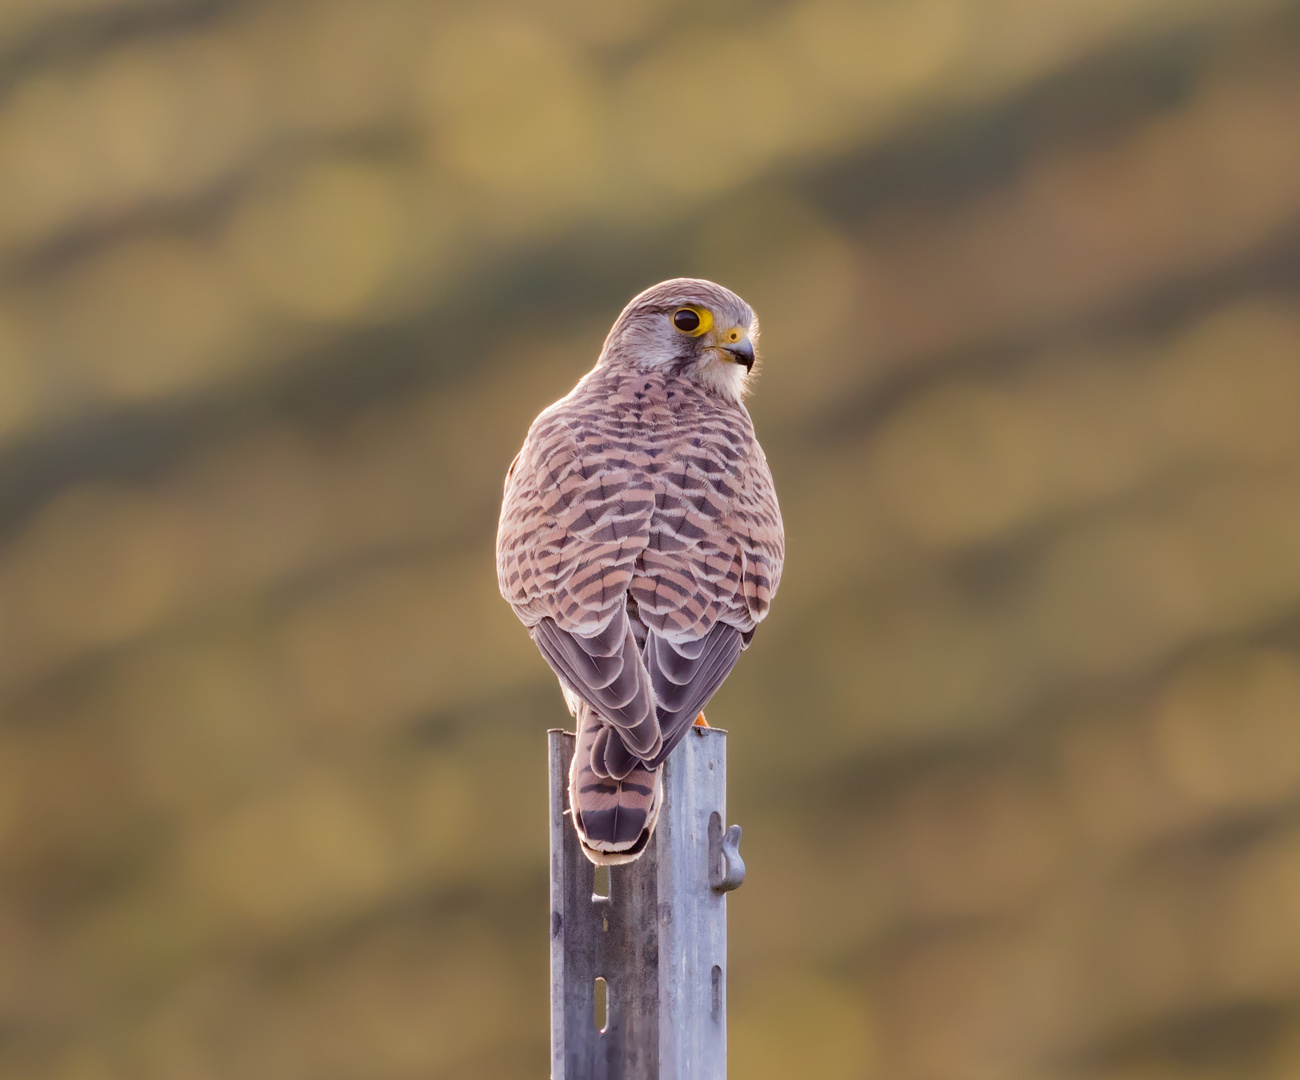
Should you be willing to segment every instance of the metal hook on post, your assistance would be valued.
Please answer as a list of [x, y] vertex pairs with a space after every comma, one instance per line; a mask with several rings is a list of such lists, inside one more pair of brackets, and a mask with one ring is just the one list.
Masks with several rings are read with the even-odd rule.
[[714, 891], [723, 893], [735, 890], [744, 882], [746, 871], [745, 865], [738, 849], [743, 829], [738, 825], [732, 825], [723, 832], [721, 815], [714, 811], [709, 818], [709, 873], [710, 886]]

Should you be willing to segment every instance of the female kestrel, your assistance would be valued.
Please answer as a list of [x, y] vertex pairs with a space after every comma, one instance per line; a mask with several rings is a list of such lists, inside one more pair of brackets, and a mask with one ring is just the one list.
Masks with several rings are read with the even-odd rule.
[[680, 278], [657, 284], [632, 300], [613, 325], [595, 367], [564, 397], [540, 413], [507, 474], [497, 542], [499, 588], [554, 671], [577, 724], [577, 746], [570, 773], [572, 819], [587, 858], [598, 865], [630, 862], [646, 849], [661, 802], [660, 767], [720, 686], [768, 610], [779, 581], [784, 555], [783, 527], [770, 471], [742, 399], [752, 374], [758, 325], [752, 309], [739, 296], [707, 280]]

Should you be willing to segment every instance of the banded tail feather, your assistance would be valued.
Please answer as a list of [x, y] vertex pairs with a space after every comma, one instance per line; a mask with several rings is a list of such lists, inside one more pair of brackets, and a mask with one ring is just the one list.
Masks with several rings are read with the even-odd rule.
[[596, 865], [619, 865], [634, 861], [645, 849], [653, 832], [662, 801], [661, 770], [634, 759], [630, 768], [619, 769], [621, 776], [612, 775], [602, 764], [610, 744], [623, 748], [619, 734], [585, 703], [581, 701], [576, 711], [578, 734], [569, 777], [569, 798], [572, 820], [584, 853]]

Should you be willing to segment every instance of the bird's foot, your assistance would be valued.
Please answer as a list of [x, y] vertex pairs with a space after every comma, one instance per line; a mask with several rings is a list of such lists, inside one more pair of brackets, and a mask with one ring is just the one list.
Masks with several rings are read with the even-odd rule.
[[707, 727], [711, 726], [706, 721], [704, 713], [702, 711], [694, 722], [694, 726]]

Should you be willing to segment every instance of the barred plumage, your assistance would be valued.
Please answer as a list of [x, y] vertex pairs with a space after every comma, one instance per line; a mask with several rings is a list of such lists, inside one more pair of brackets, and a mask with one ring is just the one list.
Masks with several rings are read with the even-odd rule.
[[[739, 395], [753, 363], [754, 314], [738, 296], [709, 282], [676, 278], [633, 299], [615, 324], [596, 367], [568, 395], [539, 414], [507, 476], [497, 544], [499, 587], [559, 677], [579, 726], [571, 789], [575, 824], [593, 861], [627, 861], [645, 848], [658, 806], [658, 768], [723, 681], [768, 609], [779, 582], [784, 552], [782, 524], [769, 468]], [[681, 332], [672, 321], [683, 309], [701, 313], [711, 328], [699, 335]]]

